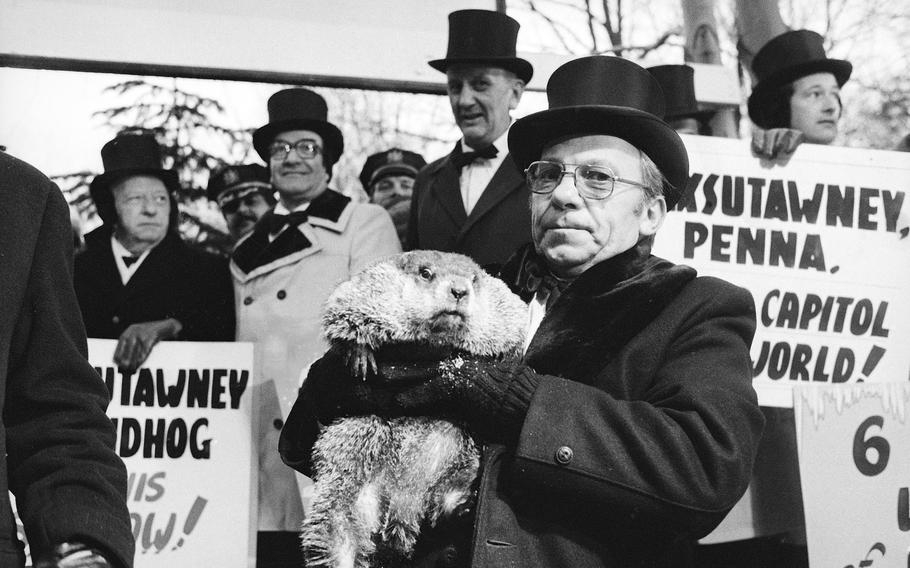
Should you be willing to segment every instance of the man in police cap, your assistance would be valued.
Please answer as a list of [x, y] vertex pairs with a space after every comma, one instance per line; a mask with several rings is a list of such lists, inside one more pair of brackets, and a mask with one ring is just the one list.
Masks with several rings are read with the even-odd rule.
[[392, 218], [402, 245], [406, 245], [406, 233], [414, 182], [419, 170], [426, 165], [424, 158], [418, 153], [398, 148], [392, 148], [388, 150], [370, 155], [365, 162], [359, 178], [372, 203], [380, 205], [386, 209]]
[[315, 91], [295, 87], [274, 93], [267, 102], [269, 122], [253, 133], [253, 145], [260, 157], [269, 164], [271, 182], [279, 198], [274, 210], [263, 217], [254, 230], [239, 242], [232, 253], [231, 269], [235, 285], [238, 330], [236, 339], [255, 343], [256, 378], [254, 415], [259, 463], [258, 567], [300, 566], [298, 534], [305, 504], [298, 484], [310, 484], [306, 479], [295, 480], [294, 472], [282, 464], [277, 451], [278, 435], [299, 388], [301, 373], [328, 348], [320, 333], [321, 308], [334, 287], [379, 257], [401, 252], [399, 242], [388, 213], [376, 204], [357, 203], [329, 187], [333, 167], [343, 152], [343, 136], [339, 128], [327, 120], [328, 109], [325, 100]]
[[217, 203], [225, 218], [230, 236], [234, 243], [252, 230], [259, 219], [272, 209], [276, 202], [273, 190], [269, 182], [269, 170], [260, 164], [225, 165], [211, 174], [207, 188], [208, 199]]
[[511, 122], [510, 111], [516, 108], [534, 69], [529, 62], [516, 56], [516, 45], [519, 23], [504, 13], [482, 10], [461, 10], [449, 14], [449, 38], [446, 58], [429, 61], [431, 67], [446, 74], [448, 95], [455, 120], [463, 136], [451, 153], [433, 162], [420, 172], [415, 184], [408, 231], [408, 248], [459, 252], [472, 257], [481, 265], [494, 267], [503, 263], [518, 246], [528, 241], [530, 222], [524, 178], [508, 151], [506, 138]]

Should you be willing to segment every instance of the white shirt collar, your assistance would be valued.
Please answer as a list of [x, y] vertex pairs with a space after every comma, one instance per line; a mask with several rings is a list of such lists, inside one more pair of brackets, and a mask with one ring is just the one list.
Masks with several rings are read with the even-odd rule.
[[111, 236], [111, 247], [115, 262], [123, 284], [125, 286], [130, 279], [144, 261], [152, 249], [157, 245], [150, 247], [138, 256], [137, 260], [128, 267], [122, 258], [135, 256], [119, 242], [113, 234]]
[[[503, 157], [508, 153], [508, 135], [509, 129], [507, 128], [498, 138], [493, 141], [493, 146], [497, 147], [497, 158], [501, 159]], [[460, 142], [462, 151], [467, 152], [477, 150], [467, 145], [463, 137]]]

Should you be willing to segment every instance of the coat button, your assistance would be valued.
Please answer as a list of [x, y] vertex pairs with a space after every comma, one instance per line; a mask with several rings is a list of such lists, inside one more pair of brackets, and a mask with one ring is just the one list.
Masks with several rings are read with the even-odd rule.
[[277, 418], [273, 420], [273, 425], [276, 430], [281, 430], [283, 427], [284, 423], [282, 419], [281, 418]]
[[251, 304], [253, 302], [253, 298], [249, 296], [248, 296], [244, 298], [243, 303], [243, 304], [247, 306]]
[[115, 315], [116, 316], [113, 316], [111, 321], [112, 321], [113, 324], [119, 324], [121, 320], [119, 316]]
[[279, 290], [276, 295], [279, 300], [282, 300], [286, 298], [287, 294], [285, 290]]
[[555, 453], [554, 458], [557, 463], [561, 465], [567, 465], [572, 461], [574, 454], [573, 450], [567, 446], [562, 446], [557, 449]]

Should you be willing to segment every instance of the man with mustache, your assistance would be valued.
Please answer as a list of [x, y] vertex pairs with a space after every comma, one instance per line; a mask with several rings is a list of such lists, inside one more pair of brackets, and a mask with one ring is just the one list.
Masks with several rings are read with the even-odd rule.
[[419, 170], [427, 164], [420, 154], [398, 148], [391, 149], [373, 154], [368, 157], [359, 176], [362, 185], [372, 202], [384, 207], [392, 218], [402, 245], [406, 245], [406, 233], [414, 182]]
[[349, 414], [409, 415], [445, 418], [466, 426], [484, 446], [476, 505], [453, 522], [426, 531], [418, 542], [413, 566], [616, 568], [690, 568], [696, 540], [710, 533], [747, 488], [763, 423], [752, 381], [749, 349], [756, 326], [754, 302], [747, 290], [651, 255], [652, 244], [668, 212], [687, 195], [688, 155], [679, 135], [663, 120], [665, 101], [657, 80], [642, 67], [619, 57], [591, 56], [568, 62], [554, 72], [547, 87], [550, 108], [518, 120], [509, 132], [508, 147], [518, 165], [525, 169], [530, 198], [532, 243], [520, 248], [503, 267], [499, 276], [530, 305], [524, 358], [492, 362], [457, 354], [412, 381], [389, 381], [381, 365], [377, 376], [364, 382], [351, 376], [342, 357], [330, 353], [313, 365], [281, 438], [284, 461], [304, 473], [310, 470], [312, 445], [321, 424]]
[[207, 189], [208, 199], [218, 203], [226, 222], [231, 241], [235, 243], [252, 230], [260, 218], [270, 211], [276, 202], [273, 190], [269, 182], [269, 170], [258, 164], [246, 164], [225, 166], [213, 172], [210, 177]]
[[343, 153], [343, 137], [339, 128], [327, 120], [327, 104], [319, 94], [304, 88], [290, 88], [274, 93], [267, 102], [269, 122], [253, 133], [253, 147], [269, 166], [271, 183], [279, 198], [274, 210], [262, 218], [254, 230], [239, 242], [232, 253], [231, 270], [234, 278], [237, 315], [237, 340], [255, 343], [254, 429], [259, 462], [259, 498], [257, 567], [280, 568], [302, 566], [297, 534], [305, 512], [295, 473], [283, 465], [277, 451], [278, 435], [300, 387], [301, 374], [328, 346], [320, 335], [321, 307], [335, 286], [379, 257], [398, 253], [401, 249], [389, 214], [379, 205], [357, 203], [329, 187], [333, 167]]
[[446, 74], [448, 94], [455, 121], [464, 136], [450, 154], [430, 164], [420, 172], [415, 183], [408, 229], [408, 249], [432, 249], [466, 254], [483, 266], [498, 267], [519, 246], [528, 241], [530, 220], [527, 204], [527, 189], [521, 172], [508, 152], [506, 137], [511, 122], [510, 111], [517, 107], [533, 69], [529, 62], [516, 56], [515, 47], [519, 23], [503, 13], [481, 10], [460, 10], [449, 14], [449, 40], [446, 58], [430, 61], [430, 66]]
[[756, 53], [751, 66], [757, 81], [748, 100], [748, 114], [757, 127], [753, 132], [753, 149], [759, 156], [770, 158], [790, 156], [801, 142], [826, 145], [832, 144], [838, 133], [838, 124], [843, 108], [839, 92], [852, 73], [852, 64], [847, 61], [829, 58], [825, 54], [822, 35], [809, 30], [792, 30], [773, 38]]

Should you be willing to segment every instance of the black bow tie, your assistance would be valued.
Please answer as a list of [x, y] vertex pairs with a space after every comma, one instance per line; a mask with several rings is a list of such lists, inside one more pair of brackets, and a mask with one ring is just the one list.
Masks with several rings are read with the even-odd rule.
[[539, 259], [534, 256], [529, 256], [525, 261], [520, 274], [521, 281], [521, 285], [532, 297], [539, 292], [547, 292], [546, 307], [547, 310], [570, 284], [572, 280], [561, 279], [552, 274], [548, 268]]
[[129, 267], [140, 259], [139, 258], [138, 256], [122, 256], [122, 259], [126, 267]]
[[[485, 159], [491, 159], [497, 157], [498, 151], [496, 147], [492, 145], [473, 151], [464, 152], [460, 151], [452, 156], [452, 162], [455, 167], [460, 169], [471, 163], [476, 159], [480, 158]], [[459, 143], [459, 149], [461, 149], [461, 145]]]
[[305, 211], [297, 211], [286, 215], [280, 214], [274, 214], [270, 216], [267, 221], [270, 234], [275, 234], [282, 230], [287, 225], [295, 227], [308, 219], [308, 213]]

